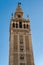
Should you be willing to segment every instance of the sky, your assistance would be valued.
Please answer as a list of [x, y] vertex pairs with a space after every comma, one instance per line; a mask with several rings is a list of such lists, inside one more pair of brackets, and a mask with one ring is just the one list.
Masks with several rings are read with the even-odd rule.
[[22, 9], [24, 13], [24, 18], [27, 18], [27, 15], [29, 15], [30, 21], [31, 32], [32, 40], [33, 53], [34, 57], [34, 61], [35, 65], [43, 65], [43, 0], [0, 0], [0, 65], [8, 65], [9, 63], [9, 39], [10, 33], [9, 35], [10, 24], [10, 20], [12, 15], [11, 14], [15, 12], [17, 6], [19, 1], [22, 3], [21, 6]]

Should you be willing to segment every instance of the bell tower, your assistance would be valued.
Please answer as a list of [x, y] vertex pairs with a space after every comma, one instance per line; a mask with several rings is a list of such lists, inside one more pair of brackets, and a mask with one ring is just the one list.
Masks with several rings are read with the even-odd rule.
[[30, 20], [28, 19], [23, 18], [23, 12], [21, 8], [21, 3], [18, 3], [18, 5], [14, 14], [12, 18], [11, 17], [10, 28], [10, 47], [9, 60], [9, 65], [34, 65], [33, 53], [32, 48], [32, 42], [31, 35], [30, 24]]

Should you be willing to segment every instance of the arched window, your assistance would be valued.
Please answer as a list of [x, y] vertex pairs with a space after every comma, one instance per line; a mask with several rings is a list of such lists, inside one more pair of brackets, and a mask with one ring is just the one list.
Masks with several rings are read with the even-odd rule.
[[20, 51], [23, 51], [24, 49], [24, 47], [22, 46], [20, 46]]
[[18, 28], [18, 23], [16, 23], [16, 28]]
[[22, 60], [24, 59], [24, 55], [22, 53], [20, 56], [21, 61]]
[[13, 27], [15, 27], [15, 23], [13, 23]]

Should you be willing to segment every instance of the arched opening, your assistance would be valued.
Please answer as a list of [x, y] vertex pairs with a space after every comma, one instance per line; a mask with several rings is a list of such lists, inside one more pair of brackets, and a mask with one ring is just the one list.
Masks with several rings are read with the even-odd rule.
[[16, 23], [16, 28], [18, 28], [18, 23]]
[[29, 26], [28, 25], [27, 23], [27, 30]]
[[19, 22], [19, 27], [22, 28], [22, 22]]
[[13, 23], [13, 27], [15, 27], [15, 23]]
[[24, 23], [24, 28], [26, 28], [26, 25]]

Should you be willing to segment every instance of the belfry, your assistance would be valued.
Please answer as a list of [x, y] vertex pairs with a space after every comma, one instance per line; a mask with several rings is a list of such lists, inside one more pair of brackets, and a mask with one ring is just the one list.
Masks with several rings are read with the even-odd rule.
[[9, 65], [34, 65], [34, 60], [33, 56], [32, 43], [31, 35], [30, 24], [30, 20], [29, 19], [25, 19], [23, 16], [24, 13], [23, 12], [21, 8], [21, 3], [18, 3], [18, 5], [14, 14], [11, 19], [10, 24], [10, 46], [9, 59]]

